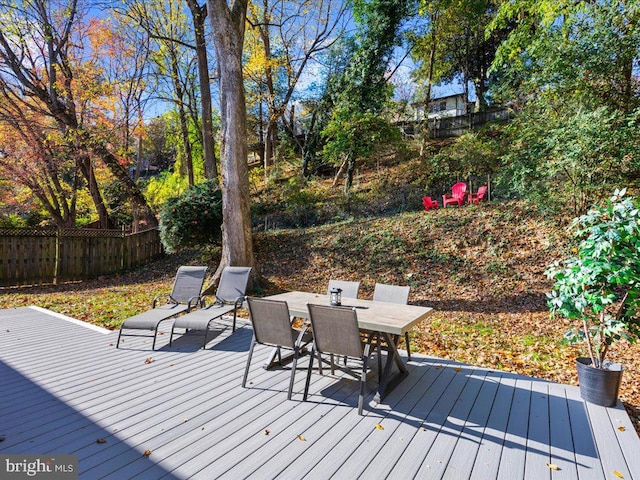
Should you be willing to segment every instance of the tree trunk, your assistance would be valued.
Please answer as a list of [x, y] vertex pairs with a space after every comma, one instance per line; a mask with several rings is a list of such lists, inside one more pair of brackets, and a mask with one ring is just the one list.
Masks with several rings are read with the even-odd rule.
[[[91, 140], [91, 138], [83, 138], [83, 148], [100, 158], [107, 166], [111, 172], [122, 184], [132, 202], [132, 211], [137, 214], [146, 221], [146, 228], [154, 228], [158, 226], [157, 218], [149, 206], [140, 189], [131, 178], [116, 156], [108, 150], [106, 146], [99, 141]], [[84, 134], [88, 137], [90, 135]]]
[[100, 229], [110, 229], [113, 225], [110, 219], [95, 177], [93, 168], [89, 155], [83, 152], [78, 152], [78, 164], [83, 175], [87, 181], [89, 193], [92, 199], [98, 215]]
[[175, 93], [177, 98], [176, 105], [178, 109], [179, 122], [182, 139], [185, 158], [185, 165], [189, 186], [193, 186], [195, 182], [193, 170], [193, 158], [191, 145], [189, 137], [187, 118], [184, 107], [184, 92], [180, 82], [178, 66], [175, 51], [171, 50], [171, 57], [172, 79], [174, 85]]
[[199, 6], [196, 0], [186, 0], [192, 14], [193, 20], [196, 43], [196, 52], [198, 67], [199, 85], [201, 98], [202, 136], [205, 177], [208, 179], [216, 179], [218, 175], [215, 152], [215, 141], [213, 129], [212, 112], [212, 103], [208, 65], [208, 57], [204, 32], [204, 25], [207, 14], [207, 9], [206, 4], [202, 7]]
[[[225, 266], [248, 266], [255, 267], [252, 239], [247, 158], [246, 121], [246, 109], [242, 67], [242, 56], [247, 0], [234, 0], [229, 7], [226, 0], [208, 0], [208, 9], [213, 31], [219, 70], [220, 108], [222, 124], [222, 135], [221, 156], [223, 219], [222, 232], [222, 247], [221, 262], [214, 276], [217, 279]], [[257, 275], [254, 267], [253, 278]]]

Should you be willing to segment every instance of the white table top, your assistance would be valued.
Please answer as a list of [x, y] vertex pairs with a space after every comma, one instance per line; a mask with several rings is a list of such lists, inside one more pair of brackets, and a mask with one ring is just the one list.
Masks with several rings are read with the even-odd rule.
[[[402, 335], [414, 325], [422, 321], [433, 312], [433, 308], [411, 305], [407, 305], [348, 298], [342, 298], [342, 307], [356, 307], [359, 328], [397, 335]], [[303, 318], [309, 318], [307, 304], [331, 305], [327, 295], [293, 291], [266, 297], [269, 299], [286, 301], [291, 315]]]

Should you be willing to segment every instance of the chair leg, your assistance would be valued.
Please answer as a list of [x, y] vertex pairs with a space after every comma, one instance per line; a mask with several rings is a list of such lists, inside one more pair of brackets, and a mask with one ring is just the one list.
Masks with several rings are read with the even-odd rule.
[[119, 332], [118, 338], [117, 341], [116, 348], [119, 348], [119, 345], [122, 334], [122, 327]]
[[152, 351], [156, 350], [155, 349], [155, 347], [157, 336], [158, 330], [158, 326], [157, 325], [154, 331], [154, 334], [152, 346]]
[[312, 346], [312, 348], [310, 356], [309, 363], [303, 396], [303, 401], [307, 400], [311, 377], [313, 365], [315, 354], [315, 346]]
[[332, 354], [330, 354], [331, 370], [331, 375], [335, 375], [335, 370], [334, 355]]
[[411, 361], [410, 345], [409, 340], [409, 332], [405, 332], [405, 342], [406, 346], [407, 354], [408, 361]]
[[172, 346], [172, 342], [174, 334], [175, 326], [172, 326], [170, 337], [169, 346]]
[[366, 380], [368, 360], [368, 349], [369, 348], [365, 347], [365, 355], [362, 359], [363, 365], [361, 374], [360, 391], [358, 403], [358, 414], [362, 416], [363, 414], [364, 398], [365, 394]]
[[236, 326], [237, 308], [234, 310], [234, 314], [232, 328], [232, 332], [235, 332]]
[[291, 400], [292, 396], [292, 391], [294, 383], [296, 369], [297, 367], [297, 363], [300, 353], [299, 347], [296, 346], [294, 349], [294, 355], [292, 365], [292, 370], [289, 385], [288, 396], [288, 400]]
[[245, 388], [249, 370], [250, 365], [255, 345], [256, 345], [255, 336], [252, 340], [245, 370], [242, 383], [242, 387]]

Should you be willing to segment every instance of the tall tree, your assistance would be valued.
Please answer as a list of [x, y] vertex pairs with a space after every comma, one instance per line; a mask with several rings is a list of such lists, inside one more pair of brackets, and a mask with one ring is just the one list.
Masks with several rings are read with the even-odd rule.
[[340, 36], [346, 17], [346, 4], [340, 0], [306, 0], [293, 2], [285, 0], [262, 0], [259, 5], [257, 1], [250, 5], [248, 19], [251, 26], [257, 33], [262, 45], [262, 50], [259, 55], [261, 70], [262, 91], [267, 109], [264, 131], [264, 152], [263, 156], [265, 172], [270, 164], [277, 144], [277, 125], [285, 114], [301, 77], [310, 63], [317, 55], [333, 45]]
[[350, 62], [332, 89], [335, 107], [330, 121], [323, 133], [327, 142], [324, 150], [329, 158], [342, 164], [339, 171], [345, 170], [345, 192], [350, 192], [357, 159], [368, 154], [377, 143], [388, 138], [391, 132], [380, 116], [393, 91], [386, 77], [388, 65], [398, 40], [398, 29], [408, 13], [412, 3], [405, 0], [354, 0], [354, 13], [358, 28], [355, 36], [353, 51]]
[[248, 0], [208, 0], [208, 10], [212, 28], [219, 73], [220, 107], [222, 130], [221, 159], [223, 216], [222, 235], [222, 254], [221, 261], [215, 276], [219, 277], [224, 267], [229, 265], [248, 266], [256, 266], [253, 250], [247, 159], [246, 120], [246, 106], [243, 79], [242, 58]]

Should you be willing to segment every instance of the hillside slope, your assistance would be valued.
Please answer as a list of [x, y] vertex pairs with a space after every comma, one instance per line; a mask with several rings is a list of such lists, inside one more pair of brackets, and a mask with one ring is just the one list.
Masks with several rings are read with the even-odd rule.
[[[436, 313], [412, 333], [412, 349], [426, 354], [571, 384], [577, 384], [574, 359], [585, 354], [579, 346], [567, 347], [561, 341], [568, 324], [561, 319], [550, 319], [545, 294], [553, 286], [543, 273], [550, 263], [565, 256], [572, 248], [565, 223], [543, 216], [521, 202], [485, 204], [425, 212], [411, 212], [385, 217], [361, 219], [303, 229], [279, 230], [255, 235], [256, 250], [266, 283], [266, 294], [289, 290], [325, 291], [329, 278], [361, 281], [360, 297], [370, 299], [376, 282], [411, 285], [410, 302], [433, 307]], [[615, 346], [610, 358], [623, 363], [626, 371], [623, 378], [622, 397], [636, 425], [640, 419], [640, 363], [637, 346], [619, 345]]]

